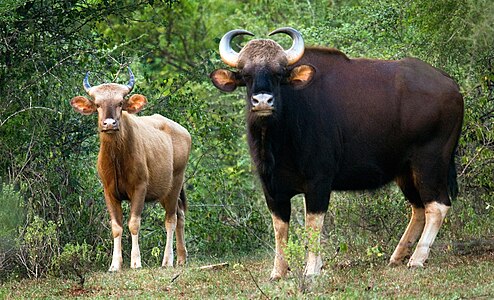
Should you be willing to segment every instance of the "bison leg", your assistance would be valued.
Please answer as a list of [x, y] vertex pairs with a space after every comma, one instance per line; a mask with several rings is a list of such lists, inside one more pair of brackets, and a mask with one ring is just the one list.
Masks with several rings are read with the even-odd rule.
[[[324, 221], [325, 214], [328, 209], [331, 190], [330, 189], [331, 183], [325, 178], [322, 180], [315, 180], [309, 184], [308, 191], [305, 195], [306, 221], [305, 221], [309, 236], [309, 240], [307, 262], [305, 270], [305, 276], [319, 275], [323, 264], [320, 252], [320, 237]], [[316, 239], [311, 235], [317, 235]]]
[[108, 271], [113, 272], [120, 271], [123, 262], [122, 255], [122, 237], [123, 229], [122, 225], [123, 215], [121, 205], [121, 203], [114, 198], [111, 193], [108, 193], [105, 189], [105, 199], [110, 216], [111, 222], [112, 234], [114, 242], [112, 261]]
[[274, 214], [272, 214], [272, 218], [275, 237], [275, 254], [274, 265], [273, 269], [271, 273], [270, 280], [277, 280], [281, 278], [286, 276], [288, 269], [288, 264], [284, 257], [284, 249], [286, 246], [288, 240], [288, 236], [289, 222], [285, 221], [278, 217]]
[[141, 258], [139, 245], [138, 240], [140, 224], [140, 217], [130, 217], [132, 218], [129, 222], [129, 230], [131, 233], [132, 242], [131, 259], [131, 263], [130, 267], [134, 269], [141, 268]]
[[275, 238], [275, 253], [274, 266], [270, 276], [270, 280], [274, 281], [286, 276], [288, 269], [288, 264], [285, 258], [284, 251], [288, 241], [288, 236], [289, 224], [291, 213], [291, 204], [290, 200], [294, 193], [278, 193], [275, 197], [271, 197], [269, 192], [263, 183], [263, 186], [266, 202], [271, 213]]
[[165, 223], [166, 230], [167, 234], [165, 249], [162, 265], [162, 267], [173, 267], [174, 254], [173, 253], [173, 240], [174, 234], [177, 224], [177, 218], [176, 209], [173, 211], [166, 210]]
[[450, 207], [444, 204], [436, 202], [432, 202], [425, 205], [425, 226], [420, 239], [412, 256], [409, 261], [407, 265], [410, 267], [423, 267], [424, 263], [428, 257], [431, 245], [432, 245], [446, 215], [446, 214]]
[[176, 241], [177, 242], [176, 246], [177, 254], [177, 265], [185, 265], [187, 257], [187, 250], [185, 244], [185, 233], [184, 229], [185, 225], [185, 215], [183, 209], [179, 208], [178, 207], [177, 214]]
[[401, 264], [404, 257], [408, 255], [412, 246], [417, 240], [422, 232], [424, 228], [425, 222], [425, 215], [424, 208], [420, 208], [412, 205], [412, 215], [409, 223], [405, 231], [392, 255], [390, 259], [389, 266], [396, 266]]
[[178, 257], [177, 264], [185, 264], [186, 260], [186, 252], [184, 234], [184, 211], [178, 204], [180, 192], [183, 185], [183, 173], [182, 173], [173, 179], [172, 185], [172, 189], [167, 196], [160, 201], [166, 212], [165, 219], [165, 225], [167, 234], [164, 255], [162, 263], [162, 267], [173, 267], [174, 256], [173, 249], [173, 241], [175, 232], [177, 229], [177, 253]]
[[[323, 264], [319, 249], [320, 243], [320, 237], [324, 221], [325, 213], [319, 213], [315, 214], [311, 213], [306, 213], [306, 229], [308, 230], [309, 238], [308, 253], [307, 264], [305, 270], [305, 276], [319, 275]], [[311, 236], [316, 234], [316, 237]]]
[[120, 271], [123, 262], [122, 255], [122, 235], [123, 229], [120, 220], [119, 225], [116, 221], [112, 220], [112, 233], [114, 241], [114, 245], [111, 265], [109, 269], [110, 272], [113, 272]]
[[141, 216], [144, 206], [145, 197], [146, 193], [146, 187], [143, 185], [137, 188], [131, 200], [130, 217], [129, 215], [128, 227], [131, 234], [132, 241], [131, 258], [131, 262], [130, 267], [134, 269], [141, 268], [141, 258], [139, 244], [138, 240], [141, 221]]

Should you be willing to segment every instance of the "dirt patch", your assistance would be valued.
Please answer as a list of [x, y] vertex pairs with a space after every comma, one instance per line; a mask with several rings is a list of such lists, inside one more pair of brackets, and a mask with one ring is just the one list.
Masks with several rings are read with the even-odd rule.
[[64, 291], [63, 294], [65, 296], [73, 297], [84, 296], [88, 296], [94, 294], [102, 290], [98, 287], [86, 288], [81, 288], [81, 287], [77, 285], [78, 286], [74, 286]]

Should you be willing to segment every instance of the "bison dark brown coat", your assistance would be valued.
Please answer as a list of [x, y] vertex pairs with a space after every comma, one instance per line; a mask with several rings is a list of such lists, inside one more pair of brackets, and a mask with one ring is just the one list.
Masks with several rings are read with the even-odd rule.
[[[243, 29], [227, 32], [220, 43], [220, 54], [225, 63], [238, 69], [238, 73], [223, 69], [215, 70], [210, 76], [215, 86], [224, 91], [232, 91], [238, 86], [247, 86], [247, 127], [250, 152], [261, 180], [267, 204], [272, 214], [276, 243], [276, 255], [271, 278], [276, 279], [286, 275], [288, 266], [283, 257], [283, 249], [287, 241], [291, 207], [290, 200], [296, 194], [305, 193], [306, 226], [320, 233], [332, 190], [355, 190], [374, 189], [394, 180], [412, 205], [412, 216], [409, 224], [390, 260], [391, 265], [400, 264], [419, 237], [416, 249], [408, 262], [408, 266], [422, 266], [450, 205], [450, 197], [456, 197], [457, 189], [454, 155], [461, 129], [463, 116], [463, 100], [457, 84], [445, 73], [417, 59], [410, 58], [394, 61], [363, 59], [350, 59], [340, 51], [328, 48], [305, 48], [300, 33], [291, 28], [283, 28], [272, 32], [289, 34], [293, 40], [292, 48], [285, 50], [273, 40], [250, 40], [238, 54], [230, 46], [231, 39], [240, 34], [253, 35]], [[307, 275], [318, 274], [322, 266], [320, 254], [309, 252], [306, 270]]]

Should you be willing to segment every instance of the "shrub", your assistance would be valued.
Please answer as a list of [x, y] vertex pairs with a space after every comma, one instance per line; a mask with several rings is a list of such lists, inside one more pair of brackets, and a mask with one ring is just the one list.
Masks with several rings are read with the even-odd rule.
[[59, 254], [58, 253], [59, 242], [57, 236], [57, 225], [52, 221], [46, 221], [38, 216], [34, 216], [33, 220], [26, 228], [24, 233], [19, 242], [20, 251], [18, 257], [27, 274], [31, 278], [38, 278], [44, 275], [49, 269], [52, 259]]
[[14, 189], [13, 185], [5, 184], [0, 184], [0, 228], [3, 228], [0, 231], [0, 278], [4, 278], [14, 268], [15, 254], [17, 253], [16, 242], [19, 232], [25, 218], [25, 214], [23, 204], [23, 199], [20, 193]]
[[50, 268], [51, 274], [55, 276], [75, 280], [77, 280], [82, 290], [85, 280], [86, 274], [92, 270], [98, 269], [106, 258], [102, 253], [97, 251], [90, 245], [84, 242], [81, 244], [73, 244], [69, 243], [64, 246], [61, 254], [53, 259]]
[[315, 231], [311, 228], [305, 228], [297, 226], [290, 235], [284, 251], [285, 256], [298, 287], [299, 291], [303, 292], [307, 289], [306, 274], [306, 266], [307, 252], [320, 253], [321, 249], [319, 242], [321, 234]]

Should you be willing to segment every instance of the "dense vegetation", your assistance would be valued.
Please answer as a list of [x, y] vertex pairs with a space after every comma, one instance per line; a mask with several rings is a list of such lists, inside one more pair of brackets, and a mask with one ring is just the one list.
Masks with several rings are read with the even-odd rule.
[[[95, 163], [98, 147], [95, 116], [87, 117], [74, 113], [68, 103], [71, 98], [84, 93], [81, 82], [86, 71], [92, 70], [92, 84], [114, 81], [127, 82], [126, 66], [131, 66], [137, 78], [135, 91], [146, 95], [150, 102], [143, 114], [160, 113], [182, 124], [193, 135], [193, 151], [187, 173], [186, 185], [190, 204], [186, 219], [186, 237], [191, 257], [221, 256], [227, 253], [247, 253], [259, 248], [272, 249], [271, 222], [246, 149], [242, 91], [226, 95], [214, 89], [207, 75], [222, 64], [217, 53], [218, 40], [226, 31], [236, 28], [246, 28], [261, 38], [276, 27], [291, 26], [300, 30], [308, 44], [336, 47], [353, 57], [369, 57], [391, 59], [414, 56], [446, 71], [458, 81], [465, 99], [466, 115], [457, 157], [461, 194], [455, 203], [438, 238], [447, 244], [452, 241], [492, 239], [494, 226], [494, 6], [491, 0], [386, 1], [382, 0], [245, 1], [237, 0], [182, 1], [138, 0], [90, 0], [46, 1], [6, 0], [0, 3], [0, 204], [0, 278], [64, 276], [66, 265], [73, 263], [96, 270], [108, 267], [111, 251], [110, 229], [101, 186], [95, 171]], [[370, 193], [335, 193], [327, 219], [324, 247], [328, 253], [356, 252], [378, 257], [389, 255], [406, 226], [408, 210], [401, 194], [392, 186]], [[142, 223], [141, 250], [145, 266], [157, 266], [161, 261], [165, 238], [163, 210], [156, 205], [147, 205]], [[297, 197], [293, 221], [303, 224], [302, 201]], [[129, 261], [129, 242], [124, 245], [125, 266]], [[279, 43], [286, 44], [290, 41], [280, 37]]]

